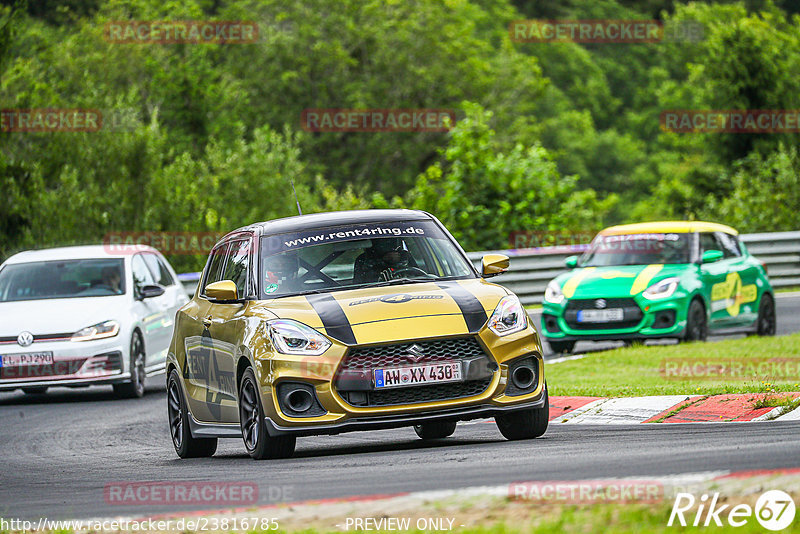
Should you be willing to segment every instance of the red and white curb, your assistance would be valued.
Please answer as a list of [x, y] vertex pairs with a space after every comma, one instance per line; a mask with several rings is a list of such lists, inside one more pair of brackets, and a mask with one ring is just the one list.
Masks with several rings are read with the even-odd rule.
[[[707, 396], [699, 395], [675, 395], [608, 398], [583, 396], [551, 396], [549, 418], [551, 425], [560, 424], [621, 425], [647, 423], [698, 423], [784, 421], [800, 421], [800, 407], [788, 412], [786, 407], [754, 407], [765, 398], [763, 393], [751, 394], [731, 394]], [[769, 394], [771, 398], [800, 398], [800, 392]], [[493, 423], [492, 418], [460, 423], [464, 425], [483, 423]]]
[[[784, 413], [787, 407], [757, 407], [766, 394], [727, 394], [714, 396], [682, 395], [650, 396], [615, 398], [581, 397], [550, 397], [550, 423], [577, 424], [619, 424], [664, 423], [730, 422], [766, 421], [771, 420], [787, 421], [800, 419], [800, 408]], [[798, 399], [800, 392], [773, 394], [770, 397]]]

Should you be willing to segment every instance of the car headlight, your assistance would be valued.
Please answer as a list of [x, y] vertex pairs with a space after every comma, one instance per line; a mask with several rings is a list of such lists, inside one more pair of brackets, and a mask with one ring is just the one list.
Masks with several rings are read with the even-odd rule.
[[655, 300], [670, 297], [676, 290], [680, 281], [678, 277], [669, 277], [671, 278], [666, 278], [648, 287], [641, 295], [646, 299], [651, 300]]
[[82, 329], [74, 333], [71, 337], [71, 341], [86, 341], [114, 337], [119, 333], [120, 327], [119, 322], [112, 320], [103, 322]]
[[544, 300], [548, 302], [556, 304], [560, 304], [564, 300], [564, 296], [560, 286], [554, 279], [548, 285], [545, 291]]
[[296, 321], [280, 319], [268, 322], [268, 331], [271, 341], [278, 352], [289, 355], [308, 355], [317, 356], [322, 354], [331, 346], [331, 342], [324, 336], [313, 328]]
[[524, 330], [527, 326], [527, 315], [517, 296], [509, 295], [501, 299], [494, 311], [488, 322], [488, 328], [498, 336], [504, 336]]

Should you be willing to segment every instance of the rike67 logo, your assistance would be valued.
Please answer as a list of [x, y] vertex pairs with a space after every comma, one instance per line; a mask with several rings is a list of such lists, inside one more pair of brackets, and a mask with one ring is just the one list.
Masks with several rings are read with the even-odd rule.
[[[719, 504], [719, 493], [714, 493], [710, 500], [708, 495], [703, 494], [698, 501], [691, 493], [678, 493], [668, 521], [668, 526], [672, 526], [676, 523], [684, 527], [694, 518], [691, 525], [696, 527], [700, 526], [707, 527], [711, 525], [722, 527], [725, 522], [732, 527], [740, 527], [745, 525], [754, 517], [763, 528], [773, 531], [779, 531], [785, 529], [791, 525], [795, 517], [796, 510], [794, 501], [790, 495], [780, 490], [771, 490], [762, 494], [757, 500], [754, 508], [747, 504]], [[696, 505], [696, 511], [692, 515], [692, 511]]]

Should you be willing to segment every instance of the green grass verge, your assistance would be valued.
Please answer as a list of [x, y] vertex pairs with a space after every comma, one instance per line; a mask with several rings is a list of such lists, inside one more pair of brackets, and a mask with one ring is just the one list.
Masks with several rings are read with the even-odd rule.
[[746, 364], [757, 358], [774, 357], [789, 358], [796, 362], [800, 361], [800, 333], [786, 336], [770, 337], [753, 337], [715, 342], [623, 348], [592, 354], [582, 359], [546, 365], [546, 373], [550, 395], [627, 396], [681, 394], [701, 395], [716, 394], [800, 391], [800, 376], [758, 376], [754, 375], [738, 378], [713, 379], [692, 377], [666, 378], [661, 370], [665, 362], [681, 362], [734, 361]]

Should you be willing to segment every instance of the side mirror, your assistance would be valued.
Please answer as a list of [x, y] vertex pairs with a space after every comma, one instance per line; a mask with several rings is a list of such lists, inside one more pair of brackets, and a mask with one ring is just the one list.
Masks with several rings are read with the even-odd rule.
[[500, 254], [487, 254], [482, 257], [482, 277], [492, 277], [506, 272], [509, 266], [510, 261], [507, 256]]
[[165, 289], [163, 286], [156, 284], [152, 285], [146, 285], [142, 286], [139, 290], [139, 298], [142, 300], [157, 297], [162, 295], [165, 293]]
[[577, 267], [578, 257], [577, 255], [572, 255], [574, 256], [570, 256], [565, 259], [565, 264], [568, 268], [572, 269], [576, 267]]
[[708, 250], [703, 253], [702, 258], [702, 263], [704, 264], [708, 263], [712, 263], [723, 259], [723, 252], [718, 250]]
[[204, 295], [210, 299], [222, 301], [234, 301], [238, 300], [238, 294], [236, 286], [234, 282], [230, 280], [222, 280], [206, 285]]

